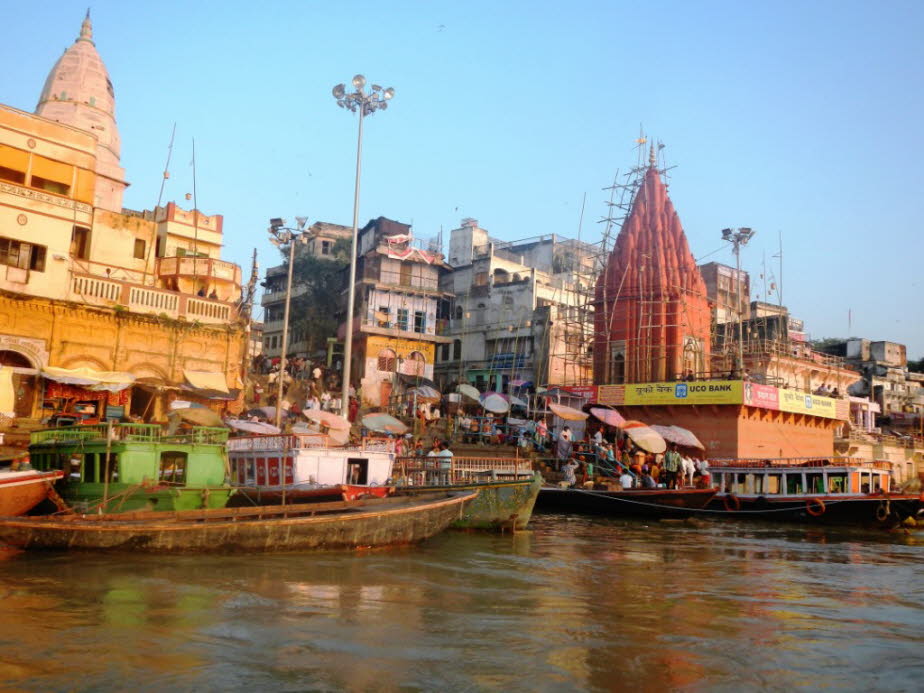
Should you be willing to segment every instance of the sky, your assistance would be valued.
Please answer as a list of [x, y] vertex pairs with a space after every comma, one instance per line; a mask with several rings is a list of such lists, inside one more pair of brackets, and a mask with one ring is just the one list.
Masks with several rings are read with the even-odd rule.
[[[152, 209], [157, 202], [174, 122], [176, 135], [164, 198], [190, 207], [183, 197], [193, 189], [192, 145], [195, 140], [197, 201], [202, 213], [224, 215], [225, 258], [249, 268], [254, 247], [262, 269], [280, 263], [266, 232], [269, 217], [351, 224], [358, 116], [337, 107], [330, 88], [358, 73], [397, 92], [388, 110], [377, 112], [364, 123], [360, 224], [379, 215], [412, 224], [419, 239], [447, 233], [468, 216], [503, 241], [551, 233], [599, 241], [612, 180], [636, 164], [639, 130], [663, 144], [672, 197], [696, 259], [735, 264], [720, 229], [750, 226], [758, 232], [740, 258], [764, 300], [762, 273], [782, 287], [783, 300], [813, 338], [857, 336], [906, 343], [910, 359], [924, 357], [924, 241], [922, 237], [924, 54], [924, 2], [724, 2], [424, 2], [210, 1], [106, 2], [91, 5], [94, 39], [114, 85], [123, 164], [130, 184], [123, 204], [132, 209]], [[0, 102], [32, 112], [53, 63], [78, 35], [87, 3], [58, 0], [36, 4], [0, 0]]]

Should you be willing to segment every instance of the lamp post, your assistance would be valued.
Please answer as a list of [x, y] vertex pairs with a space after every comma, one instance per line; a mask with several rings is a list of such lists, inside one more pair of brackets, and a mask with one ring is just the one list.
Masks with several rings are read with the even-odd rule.
[[747, 226], [736, 229], [726, 228], [722, 230], [722, 239], [732, 244], [733, 249], [736, 259], [736, 308], [738, 327], [737, 360], [736, 367], [739, 377], [743, 377], [743, 317], [741, 307], [742, 296], [741, 291], [741, 285], [740, 252], [741, 246], [746, 245], [756, 232]]
[[275, 422], [277, 428], [281, 427], [283, 390], [287, 353], [291, 290], [296, 241], [303, 244], [307, 243], [308, 235], [303, 231], [308, 217], [297, 217], [297, 228], [293, 229], [285, 226], [285, 220], [280, 218], [270, 219], [270, 226], [268, 230], [271, 235], [270, 242], [282, 250], [288, 245], [288, 268], [285, 301], [283, 330], [280, 361], [280, 369], [277, 381], [277, 392]]
[[349, 409], [349, 392], [351, 371], [354, 294], [358, 246], [358, 223], [363, 126], [364, 117], [373, 113], [379, 109], [386, 109], [389, 101], [394, 95], [394, 89], [390, 87], [385, 89], [376, 84], [371, 85], [371, 92], [365, 92], [366, 78], [358, 74], [351, 79], [355, 91], [348, 93], [344, 84], [338, 84], [333, 88], [332, 93], [338, 105], [355, 113], [359, 112], [353, 218], [351, 255], [348, 290], [348, 299], [344, 348], [342, 380], [341, 415], [347, 418]]

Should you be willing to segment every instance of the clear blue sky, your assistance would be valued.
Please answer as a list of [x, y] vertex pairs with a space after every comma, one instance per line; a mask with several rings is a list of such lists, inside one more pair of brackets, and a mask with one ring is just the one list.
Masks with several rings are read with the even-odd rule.
[[[582, 238], [598, 238], [607, 185], [636, 159], [632, 148], [640, 126], [665, 144], [673, 197], [695, 256], [734, 264], [719, 235], [723, 227], [751, 226], [759, 232], [742, 257], [758, 288], [763, 255], [771, 263], [782, 231], [784, 300], [814, 338], [852, 335], [905, 342], [912, 358], [924, 356], [922, 201], [924, 66], [924, 3], [920, 2], [382, 2], [95, 2], [92, 8], [94, 38], [115, 86], [123, 162], [131, 184], [125, 206], [151, 209], [157, 199], [171, 128], [177, 122], [177, 138], [166, 197], [180, 201], [192, 188], [191, 139], [196, 141], [199, 208], [225, 216], [226, 258], [247, 266], [255, 245], [263, 268], [279, 261], [264, 232], [272, 215], [351, 224], [356, 117], [336, 107], [329, 90], [358, 72], [398, 93], [388, 111], [375, 114], [366, 124], [361, 221], [381, 215], [414, 224], [416, 234], [425, 239], [471, 215], [495, 236], [510, 240], [543, 233], [577, 234], [583, 195], [588, 195]], [[2, 0], [0, 102], [32, 111], [50, 67], [78, 33], [87, 2], [14, 3]]]

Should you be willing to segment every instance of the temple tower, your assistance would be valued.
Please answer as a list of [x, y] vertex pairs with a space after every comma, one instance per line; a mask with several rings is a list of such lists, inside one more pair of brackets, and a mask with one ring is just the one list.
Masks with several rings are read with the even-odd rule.
[[88, 9], [78, 37], [55, 64], [47, 78], [35, 111], [37, 115], [92, 133], [97, 137], [96, 158], [96, 183], [93, 206], [121, 213], [123, 192], [127, 186], [124, 169], [120, 165], [120, 139], [115, 117], [114, 91], [106, 69], [93, 43], [92, 28]]
[[598, 277], [595, 289], [594, 378], [596, 384], [667, 381], [681, 377], [690, 370], [701, 377], [707, 371], [710, 346], [710, 314], [705, 285], [690, 250], [678, 216], [669, 197], [657, 166], [656, 157], [652, 146], [648, 169], [603, 272]]

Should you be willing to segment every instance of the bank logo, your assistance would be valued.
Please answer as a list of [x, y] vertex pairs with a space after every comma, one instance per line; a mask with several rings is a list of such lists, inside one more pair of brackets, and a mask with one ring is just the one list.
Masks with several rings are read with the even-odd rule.
[[677, 383], [675, 386], [675, 398], [682, 399], [687, 397], [688, 393], [688, 387], [686, 383]]
[[813, 404], [813, 400], [811, 396], [810, 395], [806, 395], [804, 399], [805, 403], [805, 407], [808, 409], [811, 409]]

